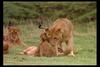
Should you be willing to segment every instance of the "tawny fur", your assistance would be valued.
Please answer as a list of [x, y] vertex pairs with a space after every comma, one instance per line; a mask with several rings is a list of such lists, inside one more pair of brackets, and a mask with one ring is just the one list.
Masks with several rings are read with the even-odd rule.
[[5, 54], [9, 53], [9, 49], [11, 44], [9, 40], [9, 37], [7, 35], [3, 35], [3, 54]]
[[26, 46], [26, 45], [21, 38], [20, 33], [21, 35], [21, 32], [19, 28], [15, 26], [10, 26], [12, 27], [7, 27], [8, 32], [7, 33], [11, 43], [15, 45], [15, 44], [20, 45]]
[[46, 56], [47, 57], [56, 56], [55, 50], [53, 48], [47, 41], [42, 41], [44, 42], [41, 42], [38, 48], [39, 52], [39, 56]]
[[45, 30], [46, 35], [45, 33], [46, 37], [46, 39], [48, 39], [50, 44], [53, 45], [55, 45], [56, 49], [56, 53], [58, 55], [57, 53], [59, 52], [58, 50], [58, 46], [61, 50], [62, 48], [62, 42], [65, 42], [67, 46], [65, 51], [63, 52], [66, 54], [70, 54], [68, 55], [74, 56], [74, 52], [73, 54], [74, 49], [73, 38], [73, 25], [70, 20], [69, 20], [66, 18], [59, 18], [61, 19], [57, 19], [52, 26], [46, 29]]
[[21, 45], [26, 46], [22, 40], [21, 41], [20, 33], [20, 29], [16, 27], [10, 26], [12, 27], [7, 27], [6, 30], [6, 32], [4, 32], [3, 37], [3, 50], [4, 54], [7, 53], [9, 53], [9, 50], [11, 46], [16, 44], [19, 45], [23, 44]]
[[36, 53], [36, 56], [44, 56], [49, 57], [56, 56], [56, 52], [55, 47], [48, 42], [49, 41], [46, 36], [45, 34], [44, 36], [45, 32], [42, 32], [40, 36], [41, 40], [41, 42], [39, 46], [38, 45], [38, 49]]
[[5, 41], [3, 43], [3, 54], [5, 54], [9, 53], [9, 43]]
[[43, 56], [47, 57], [56, 56], [56, 52], [54, 51], [56, 51], [54, 47], [51, 45], [50, 44], [46, 38], [45, 40], [45, 36], [43, 32], [40, 36], [41, 38], [41, 42], [38, 47], [32, 46], [27, 48], [20, 53], [21, 54], [30, 55], [34, 56], [38, 56], [42, 57]]

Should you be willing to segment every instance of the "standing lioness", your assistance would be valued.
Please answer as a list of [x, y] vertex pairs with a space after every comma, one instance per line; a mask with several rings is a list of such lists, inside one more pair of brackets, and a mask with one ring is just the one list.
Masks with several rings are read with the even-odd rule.
[[[70, 20], [69, 20], [66, 18], [59, 18], [61, 19], [57, 19], [51, 27], [45, 29], [45, 33], [47, 34], [44, 34], [49, 41], [50, 44], [54, 46], [55, 46], [56, 51], [56, 55], [58, 55], [58, 48], [62, 49], [62, 44], [61, 46], [62, 42], [65, 42], [67, 45], [67, 47], [65, 51], [64, 52], [64, 53], [69, 55], [70, 56], [74, 56], [73, 49], [74, 46], [73, 41], [73, 25]], [[42, 28], [40, 24], [39, 28]]]

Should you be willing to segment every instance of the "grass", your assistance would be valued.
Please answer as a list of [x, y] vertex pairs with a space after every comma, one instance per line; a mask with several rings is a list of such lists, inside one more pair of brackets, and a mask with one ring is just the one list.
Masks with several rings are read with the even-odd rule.
[[[75, 51], [75, 55], [77, 56], [73, 57], [64, 56], [54, 57], [37, 57], [22, 55], [17, 54], [24, 49], [26, 48], [22, 48], [21, 46], [14, 46], [14, 47], [10, 49], [10, 53], [5, 55], [2, 56], [4, 56], [3, 59], [4, 60], [3, 63], [5, 65], [96, 65], [96, 23], [94, 22], [90, 22], [87, 24], [81, 24], [75, 25], [74, 37]], [[39, 46], [37, 45], [41, 42], [40, 41], [39, 35], [40, 35], [42, 30], [38, 29], [34, 24], [33, 26], [27, 25], [21, 25], [18, 27], [20, 27], [22, 31], [21, 36], [24, 41], [27, 45], [32, 46], [32, 45]], [[66, 44], [64, 43], [63, 43], [64, 45]]]

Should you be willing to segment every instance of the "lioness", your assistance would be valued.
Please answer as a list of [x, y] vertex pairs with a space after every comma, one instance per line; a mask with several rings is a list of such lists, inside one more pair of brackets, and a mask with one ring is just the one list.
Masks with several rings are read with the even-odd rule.
[[[44, 56], [48, 57], [57, 56], [56, 54], [56, 50], [54, 46], [56, 45], [51, 45], [49, 42], [49, 41], [46, 36], [46, 33], [44, 32], [42, 32], [40, 36], [41, 40], [41, 42], [38, 47], [38, 49], [36, 53], [36, 56]], [[60, 51], [58, 55], [62, 55], [64, 54]]]
[[[48, 57], [55, 56], [56, 56], [56, 51], [54, 47], [55, 46], [50, 45], [49, 41], [48, 43], [48, 38], [47, 40], [45, 34], [44, 36], [45, 32], [44, 32], [40, 35], [41, 41], [41, 42], [38, 47], [34, 46], [31, 46], [27, 48], [21, 52], [19, 53], [22, 54], [36, 56], [41, 56], [39, 57], [44, 56]], [[59, 55], [60, 55], [64, 54], [60, 52]]]
[[21, 45], [22, 44], [25, 48], [26, 45], [22, 40], [20, 36], [20, 29], [15, 26], [9, 26], [8, 28], [7, 26], [8, 33], [7, 33], [9, 37], [11, 43], [19, 45]]
[[36, 52], [35, 56], [41, 56], [39, 57], [44, 56], [48, 57], [55, 56], [56, 56], [56, 53], [52, 46], [51, 46], [49, 42], [48, 44], [48, 39], [46, 39], [44, 34], [43, 32], [40, 36], [41, 40], [41, 43], [40, 43]]
[[[62, 49], [62, 44], [61, 46], [62, 42], [65, 42], [67, 45], [67, 47], [65, 51], [64, 52], [64, 53], [69, 55], [70, 56], [75, 56], [73, 52], [74, 51], [73, 48], [74, 50], [73, 46], [74, 48], [73, 39], [73, 25], [70, 20], [69, 20], [66, 18], [59, 18], [61, 19], [57, 19], [51, 27], [47, 28], [45, 28], [45, 34], [43, 35], [47, 36], [44, 38], [48, 39], [49, 43], [54, 46], [55, 46], [56, 51], [56, 55], [58, 55], [59, 51], [58, 53], [58, 48]], [[43, 28], [40, 24], [39, 28]]]

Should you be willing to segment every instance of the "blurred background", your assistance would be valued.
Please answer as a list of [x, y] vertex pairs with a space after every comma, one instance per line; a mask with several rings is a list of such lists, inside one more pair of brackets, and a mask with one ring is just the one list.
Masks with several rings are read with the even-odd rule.
[[58, 16], [64, 16], [62, 15], [68, 16], [66, 17], [74, 22], [72, 23], [88, 23], [92, 21], [95, 21], [96, 19], [96, 2], [4, 2], [3, 5], [3, 15], [4, 25], [8, 24], [9, 21], [11, 21], [15, 24], [30, 24], [31, 22], [36, 25], [38, 25], [42, 20], [42, 24], [49, 24], [56, 20], [58, 18], [60, 17]]

